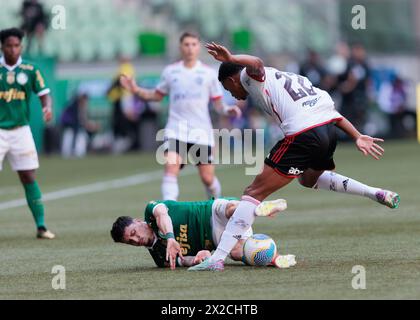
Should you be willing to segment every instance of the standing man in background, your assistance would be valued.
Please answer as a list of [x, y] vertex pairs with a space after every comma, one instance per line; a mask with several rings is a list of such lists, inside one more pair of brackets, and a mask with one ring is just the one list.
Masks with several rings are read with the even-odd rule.
[[[208, 107], [210, 100], [218, 113], [240, 117], [242, 111], [236, 106], [226, 106], [222, 100], [223, 92], [215, 71], [198, 60], [201, 46], [199, 35], [187, 32], [180, 37], [180, 49], [182, 60], [166, 67], [162, 73], [161, 80], [156, 89], [152, 90], [147, 90], [138, 86], [133, 78], [125, 76], [120, 77], [122, 86], [146, 101], [160, 101], [168, 94], [170, 99], [169, 108], [169, 118], [165, 130], [165, 157], [166, 163], [164, 176], [162, 184], [162, 194], [163, 200], [178, 200], [179, 190], [177, 177], [186, 161], [190, 151], [197, 150], [192, 156], [197, 164], [200, 176], [209, 198], [213, 197], [217, 198], [221, 196], [221, 186], [215, 174], [212, 155], [215, 144], [212, 125]], [[192, 135], [197, 130], [206, 134]]]
[[0, 59], [0, 171], [4, 159], [7, 155], [11, 168], [18, 173], [21, 182], [25, 190], [26, 200], [35, 220], [37, 231], [37, 238], [46, 239], [52, 239], [56, 236], [47, 230], [44, 219], [44, 207], [42, 201], [42, 194], [35, 179], [35, 171], [39, 166], [36, 148], [29, 124], [30, 114], [30, 99], [33, 92], [38, 95], [42, 106], [44, 121], [49, 122], [52, 118], [52, 102], [49, 94], [50, 90], [47, 86], [39, 68], [21, 59], [23, 31], [15, 28], [0, 31], [0, 42], [3, 55]]

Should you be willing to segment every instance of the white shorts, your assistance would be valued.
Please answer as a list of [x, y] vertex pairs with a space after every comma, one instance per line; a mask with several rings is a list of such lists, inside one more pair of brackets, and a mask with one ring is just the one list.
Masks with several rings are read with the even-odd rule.
[[39, 168], [39, 164], [37, 152], [31, 130], [29, 126], [25, 126], [10, 130], [0, 129], [0, 170], [1, 172], [4, 159], [6, 156], [11, 166], [14, 171], [27, 171]]
[[[224, 231], [229, 220], [226, 216], [226, 208], [228, 203], [233, 202], [239, 203], [239, 201], [235, 200], [220, 199], [216, 199], [212, 206], [212, 216], [211, 220], [212, 228], [212, 234], [213, 242], [216, 246], [219, 244], [222, 234]], [[253, 235], [253, 231], [251, 227], [244, 235], [243, 238], [245, 239]]]

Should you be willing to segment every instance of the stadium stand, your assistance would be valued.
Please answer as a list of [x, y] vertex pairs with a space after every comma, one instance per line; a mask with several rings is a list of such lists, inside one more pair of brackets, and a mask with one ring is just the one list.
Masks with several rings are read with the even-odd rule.
[[[74, 0], [70, 1], [60, 0], [43, 0], [44, 7], [50, 12], [54, 5], [63, 5], [66, 10], [66, 30], [49, 30], [46, 35], [42, 54], [55, 57], [61, 62], [78, 61], [84, 62], [95, 61], [108, 61], [121, 56], [133, 57], [140, 52], [147, 53], [154, 49], [140, 48], [141, 33], [156, 33], [156, 37], [163, 35], [167, 40], [169, 53], [176, 43], [179, 31], [191, 27], [200, 31], [205, 40], [220, 40], [234, 42], [238, 32], [249, 32], [256, 41], [248, 45], [253, 49], [257, 48], [268, 54], [286, 50], [293, 52], [306, 47], [310, 47], [320, 51], [326, 51], [337, 35], [331, 26], [336, 24], [334, 12], [338, 9], [329, 0], [319, 0], [316, 4], [306, 0], [302, 0], [286, 4], [286, 0], [266, 0], [262, 6], [257, 1], [246, 2], [235, 0], [227, 1], [219, 0], [208, 1], [200, 0], [179, 0], [175, 1], [151, 0], [134, 1], [130, 0]], [[0, 29], [20, 24], [19, 12], [21, 1], [5, 1], [0, 12]], [[324, 6], [324, 2], [330, 4]], [[258, 11], [259, 15], [254, 14]]]
[[[120, 6], [116, 0], [74, 0], [70, 1], [58, 0], [46, 0], [42, 2], [49, 13], [54, 5], [64, 5], [66, 10], [66, 28], [62, 30], [49, 30], [46, 35], [43, 54], [56, 57], [61, 61], [88, 61], [97, 60], [104, 61], [113, 59], [118, 56], [134, 56], [139, 50], [136, 39], [141, 29], [141, 16], [135, 2], [128, 6]], [[19, 12], [21, 1], [5, 1], [0, 12], [0, 29], [16, 25], [20, 25]]]

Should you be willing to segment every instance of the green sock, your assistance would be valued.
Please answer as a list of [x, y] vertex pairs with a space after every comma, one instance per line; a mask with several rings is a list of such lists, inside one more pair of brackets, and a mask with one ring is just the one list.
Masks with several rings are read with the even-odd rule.
[[24, 184], [25, 193], [28, 205], [31, 211], [35, 221], [37, 228], [45, 228], [44, 215], [44, 207], [42, 201], [42, 194], [37, 183], [38, 182], [34, 182], [30, 184]]

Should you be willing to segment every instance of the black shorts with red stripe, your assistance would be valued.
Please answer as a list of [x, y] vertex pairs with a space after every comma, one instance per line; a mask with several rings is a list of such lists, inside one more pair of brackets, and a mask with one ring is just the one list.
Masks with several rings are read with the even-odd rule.
[[265, 160], [265, 164], [274, 169], [279, 174], [291, 178], [296, 178], [308, 169], [321, 170], [333, 170], [335, 166], [333, 155], [336, 148], [337, 140], [336, 128], [334, 122], [316, 127], [295, 135], [287, 136], [275, 145], [268, 156]]

